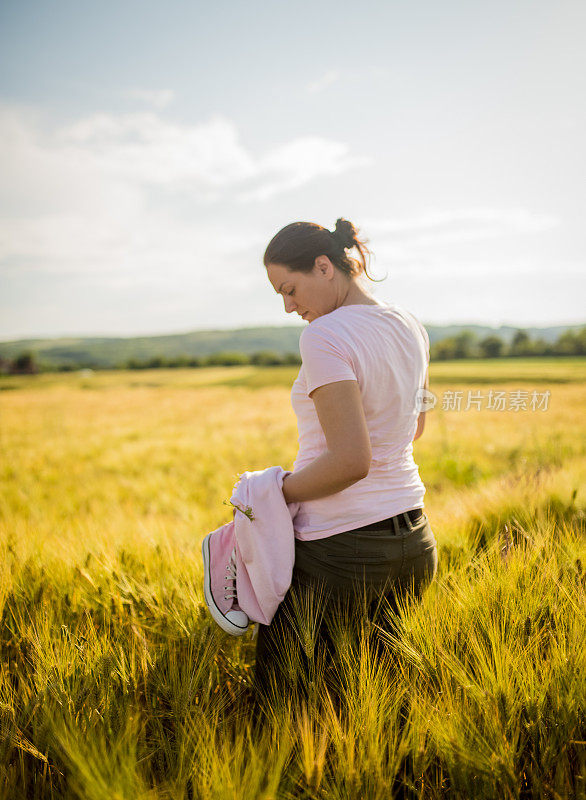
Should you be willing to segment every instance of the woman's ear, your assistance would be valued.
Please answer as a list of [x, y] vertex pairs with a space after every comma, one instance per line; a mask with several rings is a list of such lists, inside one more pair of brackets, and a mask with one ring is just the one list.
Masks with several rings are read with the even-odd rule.
[[321, 256], [316, 257], [314, 265], [315, 268], [318, 272], [323, 274], [328, 277], [333, 273], [335, 268], [332, 263], [328, 257], [324, 255], [319, 255]]

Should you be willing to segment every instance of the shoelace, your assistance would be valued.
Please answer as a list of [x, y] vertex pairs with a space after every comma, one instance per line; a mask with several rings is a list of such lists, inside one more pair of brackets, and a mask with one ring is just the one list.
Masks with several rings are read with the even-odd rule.
[[235, 551], [235, 547], [234, 547], [231, 554], [230, 561], [226, 566], [226, 580], [230, 585], [224, 586], [225, 590], [231, 589], [231, 593], [224, 595], [224, 599], [232, 599], [237, 600], [236, 583], [236, 572]]

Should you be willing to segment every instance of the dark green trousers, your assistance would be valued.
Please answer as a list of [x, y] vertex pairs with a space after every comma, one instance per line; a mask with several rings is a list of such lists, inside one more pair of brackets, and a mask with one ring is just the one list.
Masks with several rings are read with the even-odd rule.
[[[437, 543], [426, 515], [420, 508], [374, 524], [313, 541], [295, 540], [295, 562], [291, 585], [269, 625], [258, 625], [254, 682], [259, 694], [282, 693], [298, 684], [299, 677], [311, 683], [317, 673], [335, 658], [337, 644], [347, 636], [355, 621], [360, 618], [380, 623], [386, 605], [398, 616], [402, 608], [398, 600], [417, 600], [436, 575], [438, 566]], [[387, 612], [385, 629], [389, 629]]]

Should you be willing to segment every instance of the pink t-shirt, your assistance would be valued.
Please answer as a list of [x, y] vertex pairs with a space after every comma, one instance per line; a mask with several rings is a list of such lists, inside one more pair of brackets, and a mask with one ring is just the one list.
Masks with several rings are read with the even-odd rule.
[[327, 449], [327, 443], [310, 392], [321, 385], [342, 380], [358, 380], [371, 442], [372, 460], [369, 475], [340, 492], [318, 499], [302, 502], [294, 521], [295, 537], [301, 540], [320, 539], [396, 515], [409, 509], [422, 508], [425, 488], [413, 457], [413, 439], [417, 426], [416, 394], [424, 385], [426, 369], [429, 363], [429, 337], [423, 325], [408, 311], [397, 305], [378, 303], [374, 305], [361, 304], [342, 306], [313, 320], [302, 332], [299, 343], [302, 364], [291, 391], [291, 400], [298, 422], [299, 449], [292, 471], [300, 470]]

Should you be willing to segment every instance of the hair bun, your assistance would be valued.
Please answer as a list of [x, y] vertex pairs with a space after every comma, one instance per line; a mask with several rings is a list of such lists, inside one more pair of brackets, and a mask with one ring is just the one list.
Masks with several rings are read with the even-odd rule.
[[356, 242], [355, 238], [356, 234], [353, 224], [350, 221], [343, 218], [338, 218], [336, 222], [335, 229], [332, 234], [343, 248], [350, 248], [355, 246]]

